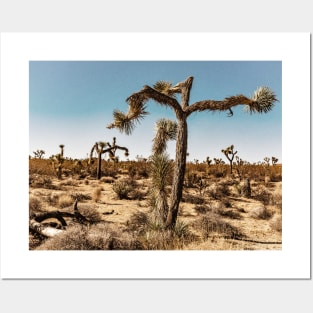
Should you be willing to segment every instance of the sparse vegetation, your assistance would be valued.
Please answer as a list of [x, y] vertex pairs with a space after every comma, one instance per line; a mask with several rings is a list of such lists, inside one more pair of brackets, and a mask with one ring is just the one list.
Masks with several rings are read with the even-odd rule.
[[[229, 165], [219, 158], [208, 157], [202, 162], [195, 157], [192, 162], [187, 162], [187, 118], [195, 112], [210, 111], [224, 111], [233, 116], [232, 108], [238, 105], [245, 105], [249, 113], [268, 113], [277, 99], [273, 92], [267, 87], [258, 88], [251, 98], [240, 95], [228, 97], [223, 100], [206, 100], [188, 104], [194, 77], [190, 77], [175, 85], [165, 81], [158, 82], [152, 87], [147, 86], [128, 97], [129, 111], [125, 113], [115, 110], [114, 121], [107, 128], [117, 128], [127, 134], [131, 133], [137, 123], [147, 114], [146, 105], [149, 100], [171, 108], [175, 112], [176, 121], [162, 119], [157, 122], [151, 157], [145, 158], [138, 155], [135, 161], [121, 161], [116, 154], [117, 149], [123, 150], [128, 157], [128, 148], [117, 146], [115, 136], [112, 142], [96, 142], [91, 148], [89, 159], [75, 160], [64, 157], [64, 145], [60, 145], [61, 153], [43, 160], [44, 150], [34, 151], [35, 158], [29, 158], [29, 249], [46, 250], [140, 250], [249, 249], [281, 249], [282, 231], [282, 200], [281, 191], [282, 167], [277, 158], [266, 158], [258, 164], [250, 164], [238, 157], [233, 144], [222, 151], [229, 161]], [[176, 159], [171, 161], [166, 151], [168, 140], [176, 140]], [[101, 159], [106, 152], [109, 156], [108, 160]], [[181, 95], [181, 101], [177, 101], [177, 94]], [[97, 159], [93, 158], [93, 152], [97, 152]], [[233, 164], [234, 157], [238, 163]]]
[[[216, 177], [215, 173], [223, 168], [229, 171], [229, 164], [187, 163], [186, 177], [179, 216], [174, 229], [164, 229], [165, 213], [159, 219], [153, 210], [156, 205], [155, 199], [151, 199], [151, 190], [161, 190], [167, 195], [170, 190], [172, 171], [166, 172], [164, 166], [157, 167], [158, 161], [153, 166], [153, 160], [121, 162], [116, 169], [116, 177], [104, 176], [99, 180], [92, 176], [86, 176], [83, 180], [79, 176], [60, 180], [51, 169], [50, 159], [29, 159], [30, 185], [29, 209], [32, 217], [52, 212], [49, 218], [41, 222], [43, 226], [63, 231], [59, 235], [48, 238], [30, 230], [30, 249], [83, 250], [108, 249], [142, 249], [146, 250], [205, 249], [257, 249], [277, 249], [281, 249], [281, 244], [267, 246], [266, 242], [280, 242], [282, 231], [282, 208], [281, 185], [281, 165], [270, 166], [271, 173], [279, 180], [264, 184], [264, 164], [255, 165], [241, 164], [245, 169], [245, 174], [252, 178], [248, 181], [226, 176]], [[268, 229], [263, 235], [264, 243], [253, 243], [248, 240], [261, 241], [254, 233], [258, 227]], [[76, 160], [64, 160], [62, 172], [71, 169]], [[147, 177], [140, 176], [140, 169], [144, 166], [148, 173]], [[78, 200], [78, 214], [73, 212], [73, 203]], [[113, 162], [104, 164], [110, 170]], [[200, 193], [199, 189], [200, 180], [204, 187]], [[163, 164], [168, 164], [170, 170], [172, 162], [168, 160]], [[63, 220], [56, 212], [64, 215]]]

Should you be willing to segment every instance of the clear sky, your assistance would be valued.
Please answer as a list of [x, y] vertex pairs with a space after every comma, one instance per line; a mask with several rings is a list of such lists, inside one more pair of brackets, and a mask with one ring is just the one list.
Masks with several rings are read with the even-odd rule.
[[[148, 102], [147, 110], [150, 114], [138, 125], [130, 137], [114, 129], [107, 129], [106, 126], [113, 121], [113, 111], [117, 109], [126, 112], [128, 108], [126, 98], [146, 85], [152, 86], [156, 81], [162, 80], [169, 81], [174, 85], [190, 76], [194, 77], [189, 104], [205, 99], [221, 100], [228, 96], [239, 94], [251, 96], [257, 87], [267, 86], [273, 90], [279, 100], [272, 111], [266, 114], [250, 114], [244, 111], [244, 106], [234, 107], [234, 116], [228, 117], [226, 112], [212, 112], [208, 111], [195, 113], [188, 117], [188, 161], [198, 160], [202, 163], [207, 156], [226, 159], [221, 150], [233, 144], [238, 156], [244, 160], [251, 162], [263, 161], [264, 157], [276, 156], [282, 163], [282, 63], [278, 61], [119, 61], [30, 61], [29, 66], [29, 109], [30, 123], [29, 138], [30, 142], [29, 155], [34, 156], [33, 151], [44, 149], [46, 158], [60, 152], [59, 145], [64, 144], [64, 156], [74, 158], [86, 158], [95, 142], [99, 141], [112, 142], [113, 137], [117, 137], [117, 144], [129, 148], [129, 159], [136, 159], [136, 155], [148, 157], [151, 153], [155, 122], [162, 117], [176, 119], [170, 108], [165, 108], [152, 101]], [[171, 158], [175, 158], [175, 143], [171, 142], [167, 147]], [[117, 153], [121, 160], [126, 160], [122, 151]]]

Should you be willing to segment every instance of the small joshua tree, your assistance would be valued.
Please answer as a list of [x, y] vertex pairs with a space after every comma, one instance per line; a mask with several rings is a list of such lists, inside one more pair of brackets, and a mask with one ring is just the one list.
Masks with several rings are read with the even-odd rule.
[[206, 162], [208, 165], [209, 167], [211, 165], [212, 161], [209, 156], [206, 158]]
[[59, 179], [63, 178], [62, 177], [62, 168], [64, 160], [64, 146], [65, 145], [61, 144], [59, 146], [61, 150], [59, 154], [55, 155], [52, 156], [52, 166], [55, 171], [56, 171], [57, 177]]
[[216, 165], [225, 164], [225, 162], [220, 158], [214, 158], [214, 161]]
[[271, 158], [272, 162], [273, 167], [278, 161], [278, 158], [272, 156], [272, 160]]
[[34, 157], [37, 158], [42, 159], [42, 158], [45, 153], [45, 151], [43, 150], [37, 150], [32, 153], [34, 153]]
[[230, 163], [230, 174], [232, 174], [232, 168], [233, 160], [235, 156], [237, 153], [237, 151], [234, 152], [233, 149], [234, 149], [234, 145], [232, 145], [228, 147], [224, 150], [224, 149], [221, 150], [229, 161]]
[[[232, 108], [239, 105], [245, 105], [249, 113], [266, 113], [270, 111], [277, 100], [275, 94], [267, 87], [261, 87], [256, 90], [251, 98], [249, 98], [243, 95], [239, 95], [228, 97], [223, 100], [205, 100], [196, 102], [192, 104], [189, 103], [191, 90], [193, 81], [193, 77], [188, 77], [187, 79], [173, 86], [170, 82], [162, 81], [156, 83], [151, 87], [146, 85], [141, 90], [130, 95], [126, 100], [130, 106], [127, 114], [117, 110], [113, 112], [114, 121], [106, 127], [111, 128], [117, 128], [122, 132], [130, 135], [135, 126], [144, 116], [148, 114], [146, 110], [146, 104], [149, 100], [153, 100], [157, 103], [163, 106], [169, 107], [174, 111], [177, 121], [176, 151], [176, 155], [174, 167], [174, 175], [171, 192], [169, 209], [167, 214], [166, 227], [171, 228], [175, 227], [179, 206], [182, 196], [183, 185], [186, 167], [187, 147], [188, 127], [187, 120], [189, 116], [196, 112], [209, 111], [229, 111], [229, 116], [233, 116]], [[176, 98], [176, 94], [181, 94], [181, 103]]]
[[[101, 179], [101, 163], [102, 159], [101, 156], [106, 153], [108, 152], [110, 154], [110, 158], [114, 160], [115, 156], [116, 150], [124, 150], [125, 152], [125, 156], [129, 155], [128, 149], [125, 147], [123, 147], [116, 145], [116, 139], [114, 136], [112, 146], [110, 143], [100, 142], [96, 142], [93, 146], [90, 153], [89, 164], [91, 164], [93, 155], [93, 152], [96, 151], [98, 156], [97, 169], [97, 179]], [[105, 149], [104, 150], [105, 147], [109, 147]]]

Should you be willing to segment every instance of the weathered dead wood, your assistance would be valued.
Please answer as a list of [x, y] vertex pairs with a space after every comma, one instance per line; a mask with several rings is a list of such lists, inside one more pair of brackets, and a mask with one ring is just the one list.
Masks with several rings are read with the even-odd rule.
[[63, 227], [68, 226], [64, 218], [65, 217], [69, 217], [73, 218], [83, 225], [86, 225], [92, 223], [78, 211], [77, 203], [78, 201], [76, 200], [73, 206], [74, 213], [57, 211], [45, 212], [35, 213], [30, 216], [29, 228], [33, 231], [37, 233], [46, 237], [53, 237], [65, 231], [66, 230], [57, 229], [48, 225], [43, 224], [42, 222], [50, 218], [55, 218], [60, 222]]
[[57, 229], [49, 226], [46, 226], [40, 223], [33, 219], [29, 221], [29, 228], [35, 232], [39, 234], [49, 238], [64, 232], [64, 230]]
[[60, 222], [62, 226], [67, 226], [67, 224], [65, 220], [64, 221], [64, 217], [75, 217], [74, 213], [56, 211], [52, 211], [50, 212], [46, 212], [36, 213], [32, 215], [32, 218], [36, 221], [40, 223], [47, 219], [51, 218], [55, 218], [56, 219]]
[[107, 212], [109, 211], [105, 212], [101, 213], [104, 215], [109, 215], [114, 213], [114, 210], [111, 211]]

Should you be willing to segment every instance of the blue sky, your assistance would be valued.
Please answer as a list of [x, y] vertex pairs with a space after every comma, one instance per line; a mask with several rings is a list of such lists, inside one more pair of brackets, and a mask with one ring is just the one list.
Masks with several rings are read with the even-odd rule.
[[[128, 108], [125, 99], [134, 92], [138, 91], [145, 85], [153, 85], [156, 81], [165, 80], [175, 84], [184, 80], [190, 76], [194, 77], [189, 103], [207, 99], [221, 100], [228, 96], [239, 94], [250, 96], [258, 86], [268, 86], [273, 90], [279, 100], [272, 111], [266, 114], [250, 114], [245, 112], [242, 105], [235, 108], [233, 117], [227, 117], [227, 112], [201, 112], [192, 114], [188, 120], [189, 133], [188, 144], [189, 162], [198, 159], [201, 163], [207, 156], [226, 159], [220, 151], [233, 143], [238, 156], [247, 161], [254, 162], [262, 161], [264, 157], [276, 156], [282, 163], [282, 63], [277, 61], [147, 61], [30, 61], [29, 65], [29, 154], [33, 157], [33, 151], [44, 149], [46, 158], [59, 152], [59, 144], [65, 144], [64, 156], [74, 158], [86, 158], [95, 142], [99, 141], [112, 142], [112, 138], [116, 136], [118, 145], [128, 147], [130, 154], [128, 159], [135, 159], [137, 155], [147, 157], [151, 154], [152, 141], [154, 134], [154, 123], [160, 118], [165, 117], [175, 119], [174, 115], [170, 108], [165, 108], [152, 101], [148, 102], [149, 115], [138, 125], [130, 137], [114, 129], [105, 128], [113, 119], [113, 111], [117, 109], [126, 112]], [[175, 143], [171, 142], [167, 148], [171, 158], [175, 157]], [[125, 159], [123, 152], [117, 153], [121, 160]]]

